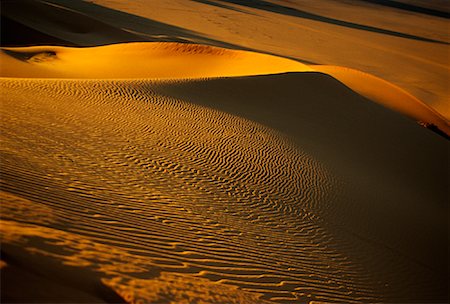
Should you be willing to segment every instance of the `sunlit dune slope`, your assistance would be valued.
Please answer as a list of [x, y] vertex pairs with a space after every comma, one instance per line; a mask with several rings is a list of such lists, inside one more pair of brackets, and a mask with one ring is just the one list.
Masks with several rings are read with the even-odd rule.
[[[44, 282], [57, 282], [95, 298], [108, 299], [95, 286], [106, 286], [130, 303], [135, 301], [190, 303], [201, 300], [207, 303], [260, 303], [264, 300], [281, 303], [318, 301], [356, 303], [365, 302], [441, 302], [446, 299], [445, 242], [445, 169], [441, 165], [445, 157], [446, 141], [405, 118], [366, 100], [328, 75], [313, 72], [216, 79], [155, 81], [142, 79], [126, 80], [2, 79], [1, 136], [2, 188], [1, 223], [2, 249], [6, 263], [46, 278]], [[2, 298], [11, 295], [7, 280], [2, 280]], [[28, 282], [18, 281], [26, 301]]]
[[42, 78], [98, 78], [102, 79], [117, 78], [196, 78], [240, 76], [270, 74], [289, 72], [320, 71], [335, 77], [360, 94], [387, 107], [397, 111], [425, 124], [433, 125], [446, 134], [450, 135], [450, 127], [447, 121], [435, 111], [413, 96], [393, 84], [371, 75], [347, 68], [326, 66], [309, 66], [293, 60], [259, 53], [226, 49], [202, 45], [171, 43], [130, 43], [88, 48], [53, 47], [49, 46], [18, 48], [3, 48], [0, 57], [1, 66], [0, 73], [1, 77]]
[[375, 76], [359, 71], [343, 67], [331, 66], [312, 66], [316, 70], [331, 75], [351, 88], [355, 91], [371, 100], [375, 101], [384, 106], [414, 119], [422, 123], [433, 124], [449, 136], [450, 136], [450, 126], [448, 121], [436, 111], [404, 90], [395, 85]]
[[404, 89], [438, 112], [448, 120], [450, 116], [450, 108], [448, 104], [449, 53], [448, 8], [447, 1], [403, 1], [414, 5], [405, 5], [397, 1], [338, 1], [334, 0], [296, 1], [263, 0], [245, 1], [217, 0], [211, 1], [187, 0], [135, 0], [131, 2], [108, 0], [75, 1], [71, 0], [2, 0], [1, 4], [2, 26], [2, 46], [52, 45], [77, 46], [96, 46], [115, 43], [153, 41], [186, 42], [273, 54], [310, 63], [347, 67], [375, 75]]
[[232, 50], [202, 45], [197, 45], [174, 43], [129, 43], [87, 48], [49, 47], [4, 48], [0, 58], [2, 65], [0, 75], [4, 77], [65, 78], [170, 78], [196, 78], [252, 75], [312, 70], [305, 65], [296, 61], [274, 56], [251, 52]]

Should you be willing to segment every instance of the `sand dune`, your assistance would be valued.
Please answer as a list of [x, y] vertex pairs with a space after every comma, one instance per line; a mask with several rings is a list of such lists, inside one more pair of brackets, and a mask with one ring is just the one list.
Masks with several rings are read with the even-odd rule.
[[0, 76], [5, 77], [66, 78], [108, 79], [133, 78], [167, 78], [172, 79], [187, 78], [227, 77], [271, 74], [289, 72], [320, 71], [328, 74], [338, 79], [354, 90], [367, 98], [406, 115], [426, 125], [433, 125], [446, 134], [450, 136], [450, 126], [445, 118], [416, 98], [395, 85], [371, 75], [343, 67], [319, 66], [309, 66], [293, 60], [270, 55], [246, 51], [233, 50], [201, 45], [174, 43], [130, 43], [88, 48], [75, 48], [48, 46], [17, 48], [3, 48], [0, 57], [2, 64]]
[[449, 42], [448, 19], [441, 15], [449, 11], [445, 1], [405, 1], [406, 6], [397, 1], [351, 1], [317, 0], [279, 1], [275, 0], [246, 2], [227, 0], [193, 0], [153, 1], [151, 5], [145, 0], [136, 0], [131, 3], [106, 0], [85, 1], [75, 0], [3, 0], [2, 5], [2, 45], [14, 46], [43, 45], [88, 46], [137, 41], [157, 41], [186, 42], [267, 53], [316, 64], [347, 67], [377, 76], [405, 90], [435, 110], [448, 120], [450, 116], [450, 108], [448, 104], [448, 76], [449, 72], [448, 47]]
[[448, 303], [448, 139], [448, 48], [447, 13], [437, 1], [251, 1], [199, 0], [149, 1], [1, 0], [2, 34], [0, 57], [0, 170], [1, 302], [90, 303]]
[[[125, 12], [139, 18], [138, 24], [131, 29], [141, 34], [151, 30], [154, 22], [168, 26], [166, 32], [170, 36], [182, 36], [188, 38], [193, 42], [235, 48], [239, 47], [296, 59], [317, 64], [343, 66], [369, 73], [386, 80], [404, 89], [432, 107], [447, 119], [450, 119], [450, 109], [448, 105], [449, 43], [448, 19], [384, 5], [379, 1], [375, 4], [368, 1], [302, 0], [291, 1], [259, 0], [242, 2], [233, 0], [214, 0], [210, 1], [198, 0], [187, 2], [183, 0], [165, 1], [157, 1], [150, 9], [144, 0], [136, 0], [133, 5], [129, 5], [109, 0], [95, 0], [95, 7], [85, 7], [66, 0], [65, 5], [76, 8], [110, 24], [118, 23], [125, 25], [126, 16], [117, 12]], [[449, 11], [446, 1], [420, 1], [408, 1], [414, 5], [436, 10], [440, 6], [442, 11]], [[150, 24], [145, 20], [151, 20]], [[160, 28], [160, 32], [166, 31]]]
[[305, 65], [296, 61], [279, 57], [258, 53], [225, 49], [210, 46], [175, 43], [128, 43], [88, 48], [50, 47], [46, 46], [19, 48], [4, 48], [0, 58], [3, 63], [0, 75], [4, 77], [68, 78], [95, 78], [99, 79], [142, 78], [196, 78], [268, 74], [292, 71], [305, 71], [312, 70]]
[[[2, 207], [2, 251], [25, 260], [42, 256], [61, 262], [53, 273], [39, 273], [50, 280], [63, 275], [64, 283], [101, 299], [99, 293], [84, 286], [84, 276], [96, 278], [98, 283], [108, 286], [127, 301], [193, 302], [197, 296], [191, 289], [201, 285], [200, 293], [212, 296], [205, 303], [260, 303], [255, 297], [278, 303], [307, 302], [311, 300], [335, 302], [388, 301], [442, 301], [446, 296], [445, 251], [440, 240], [445, 229], [445, 169], [440, 166], [445, 157], [445, 140], [397, 114], [364, 100], [331, 77], [318, 73], [294, 73], [281, 75], [203, 80], [163, 81], [137, 80], [100, 80], [2, 79], [2, 188], [4, 192]], [[40, 217], [30, 217], [30, 212], [38, 213]]]
[[448, 120], [432, 108], [428, 106], [418, 99], [402, 89], [384, 80], [363, 72], [342, 67], [330, 66], [313, 66], [314, 69], [328, 74], [336, 78], [360, 94], [386, 107], [412, 118], [426, 126], [432, 124], [448, 136], [450, 135], [450, 125]]

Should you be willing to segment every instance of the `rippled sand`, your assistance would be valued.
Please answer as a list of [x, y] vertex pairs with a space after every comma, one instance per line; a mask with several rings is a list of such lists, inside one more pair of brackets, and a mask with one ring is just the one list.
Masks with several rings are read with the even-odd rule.
[[[95, 46], [126, 42], [147, 41], [197, 43], [242, 50], [251, 50], [295, 59], [305, 63], [347, 67], [377, 76], [402, 88], [450, 120], [450, 108], [448, 104], [449, 54], [449, 24], [450, 8], [447, 0], [399, 0], [393, 1], [357, 0], [348, 1], [322, 0], [307, 1], [259, 0], [246, 1], [228, 0], [152, 0], [135, 0], [126, 2], [114, 0], [2, 0], [2, 45], [17, 46], [40, 45]], [[399, 7], [399, 1], [407, 4]]]
[[249, 76], [293, 72], [306, 72], [317, 71], [331, 75], [358, 93], [386, 107], [404, 114], [425, 126], [431, 126], [443, 134], [450, 135], [450, 127], [448, 121], [440, 114], [423, 102], [394, 84], [369, 74], [340, 66], [308, 65], [289, 59], [255, 52], [235, 50], [196, 44], [176, 43], [141, 43], [115, 44], [97, 47], [76, 48], [70, 47], [42, 46], [11, 48], [2, 48], [0, 54], [2, 65], [0, 72], [0, 77], [30, 78], [95, 79], [141, 78], [166, 79]]
[[448, 137], [450, 133], [448, 99], [448, 11], [441, 0], [364, 1], [192, 0], [151, 1], [1, 0], [0, 97], [0, 180], [1, 302], [80, 303], [226, 304], [231, 303], [448, 303]]
[[[328, 76], [316, 73], [293, 73], [268, 76], [176, 81], [110, 80], [2, 79], [2, 237], [2, 249], [6, 254], [10, 276], [39, 275], [43, 291], [62, 285], [77, 291], [65, 295], [69, 300], [92, 302], [92, 298], [111, 302], [118, 295], [128, 302], [197, 303], [260, 303], [264, 300], [279, 303], [318, 301], [340, 302], [413, 301], [440, 301], [446, 297], [445, 270], [438, 267], [446, 259], [440, 239], [446, 224], [443, 214], [445, 197], [438, 180], [434, 185], [425, 180], [446, 176], [440, 167], [446, 141], [414, 123], [365, 100]], [[344, 156], [341, 145], [349, 145], [334, 135], [346, 127], [348, 143], [365, 134], [370, 140], [361, 139], [360, 155]], [[367, 160], [375, 156], [365, 148], [372, 148], [382, 162], [371, 171]], [[424, 147], [400, 159], [404, 149], [425, 143]], [[368, 122], [360, 125], [343, 117], [337, 118], [344, 113]], [[368, 117], [383, 119], [384, 127], [373, 126]], [[399, 130], [380, 137], [393, 122]], [[404, 173], [411, 175], [403, 180], [390, 180]], [[34, 289], [31, 285], [18, 285], [21, 290]], [[292, 114], [281, 116], [277, 107]], [[255, 107], [273, 104], [258, 112]], [[424, 166], [408, 167], [422, 161]], [[50, 292], [47, 301], [55, 300]]]

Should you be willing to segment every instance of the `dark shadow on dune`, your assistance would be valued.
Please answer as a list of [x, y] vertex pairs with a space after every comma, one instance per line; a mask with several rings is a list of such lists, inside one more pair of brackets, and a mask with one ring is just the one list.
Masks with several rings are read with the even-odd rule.
[[422, 126], [443, 137], [448, 140], [450, 140], [450, 136], [442, 130], [437, 126], [435, 124], [419, 121], [418, 123]]
[[[58, 261], [43, 255], [37, 257], [23, 249], [22, 247], [8, 244], [2, 244], [1, 259], [7, 263], [7, 266], [1, 269], [1, 303], [110, 303], [125, 304], [127, 302], [113, 290], [102, 283], [98, 275], [90, 269], [72, 266], [63, 265]], [[35, 261], [39, 258], [39, 262]]]
[[[36, 0], [3, 0], [1, 4], [2, 23], [0, 45], [4, 47], [43, 45], [78, 46], [96, 46], [116, 43], [133, 42], [166, 42], [195, 43], [239, 50], [262, 52], [262, 51], [210, 38], [199, 33], [175, 26], [142, 17], [81, 0], [49, 0], [44, 2]], [[9, 16], [13, 9], [32, 10], [36, 5], [45, 6], [46, 16], [33, 15], [36, 24], [52, 22], [55, 27], [59, 27], [60, 17], [53, 16], [63, 10], [73, 16], [72, 21], [66, 21], [64, 26], [56, 33], [51, 34], [45, 33], [45, 28], [31, 27], [20, 20], [15, 20]], [[106, 30], [88, 32], [75, 36], [78, 41], [68, 41], [66, 37], [74, 37], [73, 33], [79, 25], [80, 19], [89, 22], [94, 22], [104, 28], [109, 27], [115, 27], [113, 32]], [[308, 64], [319, 64], [321, 63], [304, 60], [297, 58], [282, 56]], [[233, 9], [229, 6], [222, 5], [222, 7]], [[271, 55], [279, 55], [274, 53], [264, 52]], [[218, 4], [211, 1], [207, 4]], [[4, 21], [6, 26], [2, 25]], [[95, 36], [94, 40], [91, 36]]]
[[[449, 44], [448, 42], [442, 41], [395, 31], [380, 28], [356, 23], [323, 16], [312, 13], [281, 5], [262, 0], [251, 0], [247, 1], [231, 0], [219, 0], [217, 1], [230, 3], [247, 7], [254, 8], [274, 13], [306, 19], [312, 20], [349, 28], [377, 33], [397, 37], [421, 41], [445, 44]], [[223, 6], [211, 1], [199, 0], [192, 0], [201, 3], [213, 5], [222, 7]]]
[[232, 6], [230, 6], [226, 4], [212, 1], [208, 0], [200, 0], [202, 1], [197, 1], [205, 4], [212, 5], [218, 7], [234, 11], [248, 14], [248, 12], [243, 11], [245, 10], [238, 9]]
[[5, 46], [19, 46], [23, 45], [24, 41], [23, 41], [26, 36], [26, 45], [45, 44], [49, 45], [68, 46], [75, 46], [75, 44], [65, 40], [57, 38], [53, 36], [43, 33], [25, 25], [10, 18], [2, 15], [0, 19], [1, 23], [0, 28], [1, 31], [0, 36], [0, 45]]
[[42, 59], [47, 58], [47, 59], [54, 58], [56, 57], [56, 53], [53, 51], [47, 51], [41, 52], [43, 51], [31, 52], [17, 52], [5, 49], [0, 50], [0, 51], [5, 53], [10, 56], [22, 61], [26, 62], [27, 61], [34, 61], [33, 58], [34, 57], [39, 55]]
[[[445, 18], [449, 19], [450, 17], [450, 13], [448, 12], [443, 11], [424, 7], [414, 5], [395, 1], [389, 0], [361, 0], [359, 1], [363, 1], [379, 5], [386, 6], [403, 10], [427, 15], [432, 16]], [[450, 9], [450, 4], [449, 7]]]
[[81, 1], [60, 1], [50, 0], [49, 2], [62, 5], [66, 7], [84, 14], [91, 16], [96, 19], [112, 25], [125, 31], [138, 35], [148, 41], [163, 41], [188, 42], [198, 40], [209, 40], [193, 32], [182, 28], [148, 19], [135, 15], [102, 6], [92, 3]]
[[[26, 0], [6, 0], [1, 2], [1, 9], [2, 19], [12, 20], [8, 26], [2, 28], [2, 36], [15, 38], [6, 40], [2, 39], [2, 46], [23, 46], [52, 43], [48, 36], [52, 37], [56, 44], [63, 45], [94, 46], [121, 42], [144, 41], [154, 41], [153, 36], [160, 34], [163, 30], [170, 39], [177, 41], [182, 37], [195, 36], [182, 29], [168, 25], [112, 10], [90, 3], [78, 0], [70, 1], [50, 1]], [[31, 28], [35, 32], [26, 31], [21, 37], [15, 33], [23, 27]], [[128, 25], [133, 25], [129, 29]]]

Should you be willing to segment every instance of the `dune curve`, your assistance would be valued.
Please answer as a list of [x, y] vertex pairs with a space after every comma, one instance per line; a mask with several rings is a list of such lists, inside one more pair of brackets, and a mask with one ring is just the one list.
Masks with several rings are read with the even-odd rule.
[[148, 43], [128, 43], [86, 48], [76, 48], [48, 46], [12, 48], [2, 48], [0, 58], [2, 62], [1, 77], [65, 78], [102, 79], [147, 78], [168, 79], [189, 78], [228, 77], [258, 75], [291, 72], [319, 71], [335, 77], [360, 94], [375, 102], [401, 113], [427, 126], [433, 126], [448, 136], [450, 132], [450, 126], [448, 121], [428, 106], [400, 88], [388, 82], [374, 76], [348, 68], [325, 66], [309, 66], [293, 60], [275, 56], [246, 51], [232, 50], [203, 45], [172, 43]]
[[412, 118], [421, 123], [426, 124], [433, 124], [448, 136], [450, 135], [450, 125], [448, 121], [436, 111], [415, 97], [399, 87], [382, 79], [366, 73], [359, 71], [343, 67], [331, 66], [325, 66], [314, 66], [315, 70], [331, 75], [351, 88], [355, 91], [371, 100], [375, 101], [384, 106]]
[[445, 303], [449, 302], [448, 161], [450, 130], [448, 99], [449, 60], [448, 6], [441, 0], [357, 1], [204, 0], [136, 1], [94, 0], [0, 0], [0, 303], [238, 304], [399, 303]]
[[141, 78], [168, 78], [172, 79], [187, 78], [226, 77], [278, 73], [292, 71], [305, 71], [312, 70], [307, 66], [296, 61], [274, 56], [251, 52], [225, 49], [211, 46], [176, 43], [135, 43], [117, 44], [97, 47], [83, 48], [54, 47], [46, 46], [18, 48], [4, 48], [0, 58], [3, 64], [0, 76], [5, 77], [63, 78], [106, 79]]

